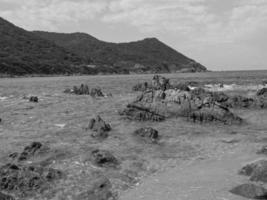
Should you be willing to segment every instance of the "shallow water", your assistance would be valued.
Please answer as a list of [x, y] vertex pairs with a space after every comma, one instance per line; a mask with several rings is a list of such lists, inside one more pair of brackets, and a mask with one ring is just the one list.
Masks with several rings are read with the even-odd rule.
[[[137, 94], [131, 91], [132, 86], [139, 82], [150, 81], [153, 75], [120, 75], [118, 76], [91, 76], [69, 77], [54, 77], [5, 79], [0, 79], [0, 96], [8, 98], [0, 101], [0, 117], [3, 121], [0, 125], [0, 156], [4, 157], [15, 151], [19, 151], [32, 141], [40, 141], [48, 144], [53, 148], [68, 152], [69, 158], [55, 160], [52, 167], [61, 169], [67, 174], [66, 178], [60, 181], [55, 187], [55, 191], [60, 191], [58, 196], [53, 199], [71, 199], [80, 192], [86, 190], [86, 184], [90, 182], [91, 173], [102, 173], [110, 179], [114, 186], [114, 190], [120, 193], [127, 192], [129, 188], [133, 188], [146, 177], [178, 167], [188, 162], [221, 158], [233, 152], [238, 152], [248, 144], [250, 152], [262, 145], [263, 138], [267, 138], [266, 134], [267, 124], [267, 110], [234, 110], [246, 120], [247, 124], [240, 126], [228, 126], [217, 124], [208, 124], [192, 123], [182, 118], [174, 118], [158, 123], [149, 122], [141, 123], [124, 120], [118, 115], [118, 111], [135, 98]], [[267, 79], [267, 71], [262, 72], [215, 72], [191, 74], [165, 74], [172, 82], [189, 81], [196, 81], [213, 85], [222, 83], [226, 86], [232, 85], [231, 91], [243, 93], [249, 91], [256, 92], [257, 86]], [[121, 161], [121, 168], [117, 170], [99, 168], [85, 161], [90, 151], [95, 148], [102, 148], [110, 151]], [[101, 115], [104, 120], [111, 124], [112, 128], [109, 138], [103, 141], [95, 140], [90, 136], [91, 132], [86, 130], [89, 120], [97, 114]], [[100, 87], [106, 93], [112, 93], [114, 97], [102, 98], [92, 98], [88, 96], [67, 95], [62, 92], [66, 89], [83, 83], [93, 87]], [[161, 138], [160, 143], [155, 145], [143, 143], [132, 137], [132, 131], [145, 126], [151, 126], [159, 131]], [[35, 95], [39, 97], [39, 103], [29, 103], [25, 96]], [[234, 143], [221, 142], [232, 140], [239, 141]], [[34, 199], [45, 199], [42, 195]]]

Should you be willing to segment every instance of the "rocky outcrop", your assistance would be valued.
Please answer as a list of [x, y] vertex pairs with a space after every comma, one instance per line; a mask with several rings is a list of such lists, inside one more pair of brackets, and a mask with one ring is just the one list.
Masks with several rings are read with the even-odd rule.
[[100, 116], [96, 116], [98, 117], [91, 119], [89, 123], [88, 128], [89, 129], [93, 131], [92, 136], [92, 137], [97, 138], [103, 139], [104, 138], [108, 137], [108, 132], [111, 131], [111, 127], [109, 123], [108, 125]]
[[236, 187], [229, 191], [232, 193], [236, 195], [238, 195], [246, 198], [253, 199], [267, 199], [267, 189], [265, 188], [264, 187], [249, 183], [245, 183], [247, 184], [243, 184]]
[[267, 155], [267, 145], [264, 145], [262, 148], [257, 151], [257, 154], [262, 154]]
[[159, 136], [158, 131], [150, 127], [144, 127], [146, 128], [141, 128], [136, 130], [133, 134], [134, 136], [139, 138], [147, 142], [150, 142], [154, 143], [158, 141], [159, 140]]
[[96, 149], [92, 151], [90, 157], [91, 155], [91, 159], [92, 163], [100, 167], [108, 167], [117, 168], [119, 164], [119, 162], [115, 156], [113, 156], [113, 154], [106, 150], [105, 150]]
[[267, 98], [267, 88], [262, 88], [261, 90], [257, 91], [257, 96], [266, 96]]
[[162, 121], [166, 119], [164, 118], [167, 118], [154, 108], [150, 107], [147, 107], [141, 104], [135, 103], [130, 103], [132, 104], [128, 104], [124, 110], [119, 111], [119, 114], [127, 119], [131, 120], [140, 121]]
[[249, 176], [251, 181], [255, 181], [258, 182], [258, 181], [262, 182], [267, 183], [267, 160], [259, 160], [254, 162], [253, 162], [245, 166], [240, 170], [239, 174]]
[[88, 85], [84, 84], [81, 84], [80, 87], [74, 86], [73, 89], [68, 89], [64, 90], [64, 93], [70, 94], [81, 95], [89, 95], [93, 97], [103, 97], [105, 96], [101, 89], [99, 88], [94, 88], [90, 89]]

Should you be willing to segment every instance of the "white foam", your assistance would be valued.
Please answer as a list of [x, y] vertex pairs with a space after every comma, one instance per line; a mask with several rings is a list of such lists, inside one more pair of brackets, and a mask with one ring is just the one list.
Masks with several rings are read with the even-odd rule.
[[265, 85], [259, 84], [261, 85], [245, 85], [229, 84], [230, 85], [224, 84], [222, 87], [221, 84], [208, 84], [204, 86], [205, 88], [206, 89], [210, 91], [249, 91], [247, 90], [255, 91], [259, 90], [265, 87], [263, 86]]
[[1, 97], [0, 95], [0, 101], [5, 101], [5, 100], [9, 98], [5, 96]]
[[54, 124], [56, 127], [63, 128], [67, 125], [65, 124]]

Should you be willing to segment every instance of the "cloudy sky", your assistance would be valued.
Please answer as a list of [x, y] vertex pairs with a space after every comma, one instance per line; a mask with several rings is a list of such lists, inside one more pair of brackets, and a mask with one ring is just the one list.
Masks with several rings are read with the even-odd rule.
[[200, 62], [212, 70], [267, 69], [267, 0], [0, 0], [0, 16], [27, 30], [42, 30], [60, 32], [85, 32], [105, 41], [120, 42], [138, 40], [147, 37], [156, 37], [182, 53]]

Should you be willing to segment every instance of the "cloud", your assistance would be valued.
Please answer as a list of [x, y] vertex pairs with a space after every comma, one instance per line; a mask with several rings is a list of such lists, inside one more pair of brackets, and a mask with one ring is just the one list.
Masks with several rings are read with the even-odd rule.
[[[107, 5], [107, 1], [90, 1], [82, 0], [78, 1], [70, 0], [44, 0], [40, 1], [32, 0], [10, 0], [16, 7], [18, 9], [10, 9], [4, 10], [0, 12], [1, 16], [10, 20], [16, 24], [30, 30], [42, 29], [43, 30], [56, 30], [60, 24], [71, 23], [79, 22], [79, 20], [88, 20], [93, 19], [100, 13], [104, 11]], [[7, 0], [0, 0], [0, 6], [8, 1]]]

